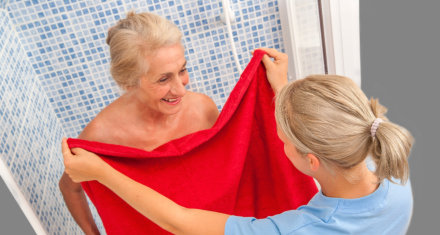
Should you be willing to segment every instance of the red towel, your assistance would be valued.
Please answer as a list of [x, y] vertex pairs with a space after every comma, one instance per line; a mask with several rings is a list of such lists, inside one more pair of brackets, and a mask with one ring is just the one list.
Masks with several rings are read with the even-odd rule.
[[[317, 191], [314, 181], [297, 170], [286, 157], [283, 150], [283, 144], [277, 136], [274, 115], [274, 95], [266, 78], [265, 69], [261, 62], [264, 52], [257, 50], [229, 97], [215, 125], [210, 129], [197, 132], [169, 142], [150, 152], [134, 148], [75, 139], [68, 139], [69, 148], [80, 147], [96, 153], [116, 169], [134, 180], [150, 187], [184, 207], [204, 209], [236, 215], [262, 218], [296, 208], [307, 203]], [[97, 209], [108, 234], [168, 234], [132, 208], [112, 192], [96, 181], [82, 183], [83, 188]]]

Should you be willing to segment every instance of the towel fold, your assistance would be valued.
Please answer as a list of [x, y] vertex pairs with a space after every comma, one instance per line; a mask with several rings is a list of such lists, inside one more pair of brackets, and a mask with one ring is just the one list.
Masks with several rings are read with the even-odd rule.
[[[79, 147], [96, 153], [114, 168], [136, 181], [148, 186], [181, 205], [186, 207], [204, 209], [236, 215], [262, 218], [296, 208], [307, 203], [317, 191], [313, 179], [299, 172], [285, 156], [282, 143], [277, 135], [274, 114], [274, 94], [266, 78], [265, 69], [261, 62], [264, 52], [257, 50], [230, 95], [215, 125], [210, 129], [197, 132], [169, 142], [150, 152], [125, 146], [108, 144], [69, 138], [68, 143], [70, 148]], [[81, 183], [83, 188], [97, 209], [106, 230], [107, 234], [169, 234], [136, 211], [106, 187], [95, 181]]]

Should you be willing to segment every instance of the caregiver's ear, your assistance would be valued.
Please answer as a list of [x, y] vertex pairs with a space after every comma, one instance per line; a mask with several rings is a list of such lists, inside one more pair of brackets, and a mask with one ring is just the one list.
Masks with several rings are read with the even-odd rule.
[[321, 162], [320, 164], [320, 159], [313, 154], [312, 153], [308, 153], [307, 155], [306, 153], [306, 157], [309, 164], [309, 168], [310, 170], [315, 172], [316, 171], [319, 169]]

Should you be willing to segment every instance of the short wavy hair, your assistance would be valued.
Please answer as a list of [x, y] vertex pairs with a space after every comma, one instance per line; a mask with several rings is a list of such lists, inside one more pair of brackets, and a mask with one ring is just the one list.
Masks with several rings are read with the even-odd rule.
[[164, 18], [152, 13], [137, 13], [130, 11], [125, 19], [121, 19], [117, 24], [109, 29], [106, 41], [110, 48], [111, 62], [111, 66], [110, 71], [117, 84], [123, 89], [138, 86], [140, 77], [144, 75], [148, 72], [149, 66], [146, 56], [153, 54], [158, 49], [165, 46], [169, 46], [181, 42], [182, 34], [176, 25]]

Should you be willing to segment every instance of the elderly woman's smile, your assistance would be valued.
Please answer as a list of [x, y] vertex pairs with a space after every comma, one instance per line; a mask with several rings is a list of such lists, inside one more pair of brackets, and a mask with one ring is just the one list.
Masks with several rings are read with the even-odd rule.
[[179, 98], [173, 98], [165, 99], [167, 98], [163, 98], [161, 99], [169, 104], [174, 105], [178, 104], [181, 100], [180, 96]]

